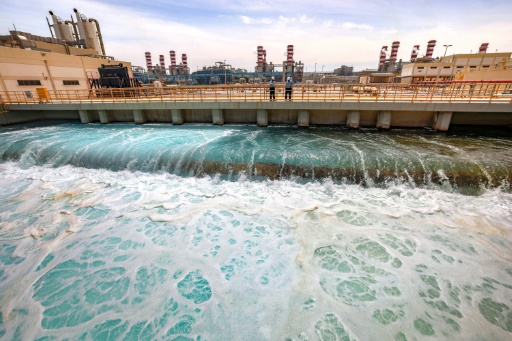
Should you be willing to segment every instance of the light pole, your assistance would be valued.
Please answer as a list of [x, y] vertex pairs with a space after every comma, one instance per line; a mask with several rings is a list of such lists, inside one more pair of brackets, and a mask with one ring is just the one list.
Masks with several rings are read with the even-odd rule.
[[325, 65], [322, 65], [322, 72], [323, 74], [323, 70]]
[[443, 58], [446, 56], [447, 50], [448, 48], [452, 46], [453, 45], [443, 45], [445, 48], [445, 52]]

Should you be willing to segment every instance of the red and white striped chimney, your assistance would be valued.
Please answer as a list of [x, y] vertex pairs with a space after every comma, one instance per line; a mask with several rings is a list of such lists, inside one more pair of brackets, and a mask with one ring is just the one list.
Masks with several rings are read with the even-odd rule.
[[257, 66], [262, 66], [264, 62], [263, 61], [263, 46], [258, 46], [257, 49]]
[[261, 52], [263, 52], [263, 61], [265, 65], [266, 63], [266, 49], [265, 49]]
[[176, 67], [176, 55], [175, 51], [170, 51], [170, 57], [171, 63], [171, 67], [174, 68]]
[[184, 67], [187, 67], [188, 66], [187, 59], [187, 58], [186, 54], [182, 54], [182, 63]]
[[432, 58], [434, 50], [434, 48], [436, 45], [436, 40], [429, 40], [427, 46], [426, 57], [431, 58]]
[[488, 49], [489, 43], [482, 43], [479, 49], [479, 53], [486, 53], [487, 49]]
[[149, 71], [153, 69], [151, 58], [151, 53], [149, 52], [145, 52], [146, 64], [148, 72]]
[[418, 57], [418, 53], [419, 51], [420, 45], [414, 45], [411, 53], [411, 61], [416, 59]]
[[287, 63], [290, 64], [290, 63], [293, 64], [294, 60], [293, 61], [294, 47], [293, 45], [288, 45], [287, 48]]
[[397, 55], [398, 49], [400, 45], [400, 42], [398, 41], [396, 41], [392, 43], [392, 48], [390, 58], [391, 60], [395, 60], [397, 59]]
[[159, 57], [160, 65], [164, 70], [165, 68], [165, 64], [164, 55], [160, 55]]
[[388, 49], [388, 46], [383, 46], [381, 49], [380, 53], [379, 62], [379, 69], [384, 65], [386, 57], [386, 53]]

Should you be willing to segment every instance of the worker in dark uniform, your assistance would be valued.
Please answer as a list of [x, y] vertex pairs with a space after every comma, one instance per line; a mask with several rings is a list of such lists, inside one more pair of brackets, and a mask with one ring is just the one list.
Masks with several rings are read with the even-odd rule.
[[285, 86], [285, 100], [287, 100], [291, 101], [292, 96], [292, 92], [293, 82], [291, 79], [291, 77], [288, 77]]
[[274, 76], [272, 76], [269, 85], [269, 89], [270, 101], [275, 101], [275, 80]]

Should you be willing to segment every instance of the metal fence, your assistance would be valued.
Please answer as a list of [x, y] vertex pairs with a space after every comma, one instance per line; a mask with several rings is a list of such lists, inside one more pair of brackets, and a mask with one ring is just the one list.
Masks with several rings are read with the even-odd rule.
[[[463, 82], [406, 85], [398, 84], [373, 84], [369, 85], [359, 84], [355, 85], [339, 84], [318, 85], [296, 84], [293, 88], [292, 101], [301, 102], [436, 102], [479, 103], [512, 103], [512, 82]], [[87, 103], [110, 102], [150, 102], [154, 101], [169, 102], [259, 102], [270, 101], [268, 85], [217, 85], [215, 86], [172, 86], [160, 88], [150, 87], [125, 88], [121, 89], [107, 88], [83, 90], [69, 90], [49, 91], [40, 88], [35, 91], [20, 91], [0, 92], [4, 104], [25, 103]], [[285, 87], [279, 84], [276, 88], [276, 101], [281, 102], [285, 101]]]

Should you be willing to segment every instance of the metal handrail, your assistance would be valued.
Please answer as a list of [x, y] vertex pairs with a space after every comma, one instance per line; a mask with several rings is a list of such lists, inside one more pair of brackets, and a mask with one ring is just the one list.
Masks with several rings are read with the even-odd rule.
[[[294, 85], [292, 100], [298, 102], [405, 102], [416, 103], [420, 102], [477, 103], [512, 103], [512, 96], [504, 95], [505, 90], [510, 90], [510, 83], [484, 82], [477, 83], [419, 84], [408, 85], [402, 84], [350, 84], [332, 85], [298, 84]], [[46, 103], [81, 103], [114, 102], [134, 103], [147, 102], [259, 102], [269, 101], [268, 90], [268, 84], [254, 85], [191, 86], [168, 87], [160, 88], [148, 87], [126, 88], [119, 89], [111, 88], [75, 90], [57, 90], [48, 92], [49, 97], [39, 98], [36, 91], [18, 91], [0, 92], [0, 96], [4, 104], [31, 103], [35, 104]], [[276, 88], [276, 101], [284, 101], [284, 85]]]

